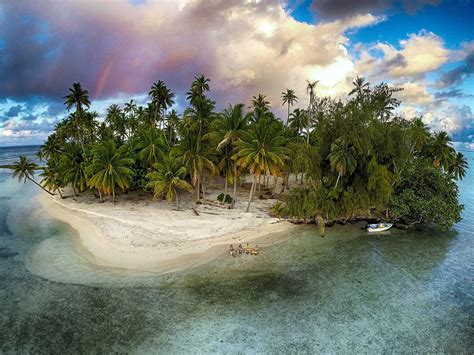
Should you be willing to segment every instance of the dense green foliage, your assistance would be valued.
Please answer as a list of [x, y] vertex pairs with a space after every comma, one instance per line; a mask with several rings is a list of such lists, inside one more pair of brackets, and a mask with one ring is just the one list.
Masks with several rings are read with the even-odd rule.
[[[247, 173], [253, 176], [247, 206], [248, 212], [257, 190], [272, 181], [271, 195], [279, 197], [283, 201], [274, 206], [273, 213], [290, 219], [327, 221], [384, 213], [387, 218], [402, 220], [407, 223], [427, 222], [447, 227], [459, 220], [462, 207], [458, 202], [456, 179], [462, 178], [467, 168], [466, 159], [452, 148], [448, 134], [430, 132], [421, 119], [407, 120], [395, 114], [395, 108], [401, 103], [392, 95], [398, 90], [383, 84], [372, 87], [361, 78], [357, 78], [346, 102], [316, 96], [317, 82], [308, 82], [307, 92], [309, 99], [309, 107], [291, 109], [300, 100], [292, 89], [282, 92], [281, 103], [287, 110], [286, 125], [270, 111], [271, 104], [265, 94], [254, 95], [248, 110], [241, 104], [230, 105], [221, 113], [215, 111], [215, 102], [209, 98], [210, 80], [203, 75], [197, 75], [186, 95], [189, 104], [182, 116], [173, 110], [174, 95], [161, 80], [152, 84], [149, 94], [151, 101], [143, 107], [130, 101], [122, 108], [116, 104], [110, 105], [104, 118], [99, 121], [97, 113], [89, 111], [90, 104], [88, 92], [75, 82], [65, 98], [66, 109], [72, 111], [68, 118], [59, 123], [40, 149], [38, 156], [48, 163], [42, 174], [44, 187], [55, 193], [70, 185], [76, 194], [92, 188], [101, 196], [112, 195], [115, 201], [115, 191], [133, 189], [178, 202], [178, 192], [194, 189], [196, 200], [206, 202], [206, 181], [216, 176], [224, 176], [223, 196], [227, 196], [228, 183], [233, 184], [232, 207], [235, 201], [238, 185]], [[16, 176], [29, 179], [33, 174], [30, 164], [21, 158], [14, 170]], [[290, 176], [298, 180], [290, 190]]]

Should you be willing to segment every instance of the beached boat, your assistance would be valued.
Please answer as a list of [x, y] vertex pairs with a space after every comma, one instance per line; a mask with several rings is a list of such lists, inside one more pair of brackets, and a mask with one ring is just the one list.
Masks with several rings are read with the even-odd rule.
[[367, 226], [367, 230], [369, 233], [374, 232], [380, 232], [385, 231], [391, 228], [394, 225], [391, 223], [378, 223], [376, 224], [370, 224]]

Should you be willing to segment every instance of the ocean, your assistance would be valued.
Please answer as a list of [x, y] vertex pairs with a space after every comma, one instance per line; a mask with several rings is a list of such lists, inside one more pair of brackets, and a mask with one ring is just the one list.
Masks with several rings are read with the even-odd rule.
[[[465, 152], [471, 167], [465, 179], [459, 182], [464, 207], [463, 220], [448, 233], [427, 227], [409, 231], [393, 230], [383, 235], [370, 235], [354, 226], [340, 226], [328, 229], [325, 238], [320, 238], [314, 226], [302, 227], [291, 234], [286, 242], [264, 249], [259, 257], [223, 258], [189, 271], [165, 275], [158, 275], [99, 268], [89, 264], [75, 251], [73, 232], [66, 224], [43, 217], [34, 196], [43, 192], [31, 183], [24, 184], [10, 177], [10, 171], [0, 169], [0, 353], [210, 353], [421, 353], [472, 353], [474, 343], [474, 152]], [[0, 148], [0, 165], [11, 163], [22, 153], [33, 158], [38, 147]]]

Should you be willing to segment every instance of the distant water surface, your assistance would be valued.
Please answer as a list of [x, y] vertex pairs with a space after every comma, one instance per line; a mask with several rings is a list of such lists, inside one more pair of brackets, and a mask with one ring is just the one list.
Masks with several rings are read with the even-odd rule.
[[[42, 218], [33, 197], [41, 191], [31, 184], [24, 184], [10, 178], [10, 171], [0, 170], [0, 352], [60, 353], [71, 352], [200, 353], [216, 352], [235, 353], [315, 353], [393, 352], [398, 353], [472, 353], [474, 334], [474, 262], [474, 168], [460, 184], [462, 201], [465, 205], [464, 220], [448, 233], [426, 228], [410, 232], [395, 230], [383, 235], [369, 235], [355, 226], [330, 229], [326, 238], [319, 238], [314, 228], [301, 228], [284, 243], [264, 249], [258, 257], [223, 258], [195, 270], [166, 276], [101, 269], [89, 264], [75, 252], [71, 231], [66, 224]], [[33, 157], [37, 147], [0, 148], [0, 164], [12, 163], [20, 153]], [[474, 153], [466, 152], [471, 167], [474, 167]]]

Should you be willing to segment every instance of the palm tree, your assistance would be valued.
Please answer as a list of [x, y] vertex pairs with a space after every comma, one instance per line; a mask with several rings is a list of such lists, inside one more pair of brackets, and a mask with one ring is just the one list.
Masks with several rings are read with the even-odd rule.
[[82, 116], [83, 106], [89, 108], [91, 103], [89, 99], [88, 91], [82, 88], [81, 84], [79, 82], [75, 82], [69, 90], [71, 93], [63, 97], [66, 101], [64, 103], [68, 111], [74, 106], [76, 108], [75, 115], [76, 133], [79, 141], [84, 152], [84, 146], [83, 137], [81, 136], [80, 123]]
[[88, 182], [89, 186], [98, 190], [101, 201], [102, 199], [102, 192], [107, 195], [113, 194], [113, 203], [115, 203], [115, 189], [118, 187], [123, 190], [127, 189], [129, 186], [131, 176], [135, 173], [129, 167], [134, 161], [126, 155], [126, 146], [123, 146], [117, 149], [113, 140], [110, 140], [99, 145], [95, 146], [93, 150], [94, 156], [92, 163], [88, 166], [87, 171], [91, 176]]
[[[228, 194], [228, 182], [234, 183], [234, 194], [232, 204], [231, 206], [233, 206], [235, 202], [236, 195], [237, 177], [237, 168], [235, 163], [232, 159], [233, 152], [233, 148], [231, 145], [227, 145], [221, 152], [217, 166], [220, 172], [223, 172], [225, 181], [224, 190], [224, 195], [227, 196]], [[223, 201], [225, 201], [225, 196]]]
[[[244, 113], [244, 104], [238, 104], [234, 106], [229, 105], [229, 108], [225, 109], [223, 113], [213, 122], [212, 128], [218, 138], [219, 142], [217, 146], [217, 150], [220, 151], [229, 146], [233, 148], [236, 142], [240, 140], [244, 135], [249, 124], [251, 113]], [[237, 165], [235, 162], [233, 165], [233, 194], [233, 206], [236, 198], [237, 188]], [[225, 175], [226, 187], [228, 178], [227, 173]]]
[[253, 109], [268, 110], [270, 107], [270, 103], [267, 99], [266, 95], [258, 94], [258, 96], [253, 96], [251, 102], [251, 107], [255, 108]]
[[81, 192], [85, 190], [87, 186], [88, 177], [86, 173], [86, 169], [83, 155], [80, 149], [76, 143], [69, 143], [64, 146], [60, 161], [59, 162], [59, 169], [64, 185], [72, 184], [71, 185], [75, 195], [77, 195], [77, 189]]
[[[210, 79], [206, 78], [204, 74], [200, 74], [200, 75], [195, 76], [194, 80], [191, 85], [191, 92], [198, 96], [203, 96], [205, 92], [210, 90], [210, 86], [209, 85]], [[191, 97], [188, 98], [191, 99]]]
[[434, 135], [434, 139], [431, 145], [429, 150], [433, 159], [433, 165], [436, 167], [442, 166], [447, 168], [449, 161], [452, 156], [452, 147], [450, 146], [451, 140], [447, 133], [442, 130]]
[[366, 97], [370, 91], [369, 84], [369, 83], [364, 81], [366, 80], [362, 77], [356, 77], [352, 84], [353, 84], [354, 88], [349, 92], [349, 96], [353, 96], [351, 95], [357, 94], [356, 96], [359, 101]]
[[166, 140], [170, 146], [174, 145], [178, 139], [177, 134], [181, 120], [179, 114], [174, 110], [172, 110], [167, 114], [166, 119], [166, 133], [167, 137]]
[[214, 154], [205, 145], [202, 137], [200, 133], [193, 130], [189, 127], [185, 126], [182, 131], [182, 139], [176, 148], [175, 151], [176, 156], [181, 159], [183, 164], [191, 175], [192, 184], [196, 192], [196, 201], [200, 201], [200, 190], [202, 186], [205, 200], [205, 192], [203, 182], [204, 175], [207, 169], [212, 175], [215, 171], [215, 167], [210, 158]]
[[159, 80], [159, 81], [153, 84], [149, 92], [149, 95], [152, 99], [152, 104], [154, 105], [156, 117], [162, 119], [162, 112], [166, 110], [166, 109], [174, 104], [174, 100], [173, 99], [175, 95], [168, 89], [163, 81]]
[[248, 168], [250, 172], [254, 177], [251, 188], [246, 212], [248, 212], [255, 193], [256, 184], [261, 175], [274, 176], [280, 175], [284, 165], [284, 161], [288, 158], [287, 154], [288, 150], [285, 146], [285, 140], [282, 136], [275, 123], [269, 124], [268, 120], [263, 119], [256, 124], [245, 134], [242, 140], [235, 142], [238, 149], [233, 158], [240, 167], [244, 168]]
[[319, 80], [312, 82], [306, 80], [307, 84], [307, 93], [310, 97], [310, 106], [312, 102], [312, 100], [314, 100], [315, 94], [315, 89], [317, 85], [319, 82]]
[[459, 180], [464, 178], [466, 174], [468, 167], [468, 163], [466, 159], [462, 153], [458, 152], [457, 152], [450, 163], [448, 170], [454, 177], [454, 178]]
[[28, 180], [32, 182], [50, 195], [54, 195], [54, 193], [50, 192], [41, 185], [34, 180], [34, 171], [40, 168], [36, 164], [25, 156], [20, 154], [19, 160], [13, 163], [12, 168], [12, 175], [15, 179], [17, 177], [19, 181], [23, 180], [24, 184]]
[[191, 191], [193, 187], [187, 182], [184, 179], [187, 173], [185, 167], [177, 163], [176, 159], [170, 156], [166, 156], [162, 162], [153, 164], [154, 171], [150, 172], [146, 176], [150, 181], [146, 186], [153, 188], [154, 198], [165, 196], [169, 202], [176, 200], [176, 205], [178, 211], [179, 209], [179, 199], [177, 190], [180, 189], [188, 191]]
[[291, 114], [289, 120], [289, 127], [298, 135], [300, 135], [303, 131], [303, 130], [308, 128], [308, 117], [305, 110], [304, 110], [297, 108]]
[[111, 128], [114, 131], [121, 137], [125, 137], [126, 133], [126, 125], [125, 116], [120, 107], [116, 104], [111, 104], [107, 109], [107, 113], [105, 121]]
[[430, 136], [429, 128], [425, 125], [421, 117], [415, 119], [411, 122], [410, 129], [410, 137], [412, 141], [412, 149], [419, 153], [425, 146], [429, 140]]
[[148, 168], [160, 160], [165, 149], [165, 146], [163, 140], [163, 133], [156, 128], [152, 127], [146, 129], [142, 131], [139, 137], [135, 147], [138, 152], [138, 156], [143, 167]]
[[295, 94], [294, 90], [290, 89], [287, 89], [286, 92], [282, 92], [282, 103], [283, 105], [287, 104], [288, 108], [288, 112], [286, 125], [288, 125], [288, 124], [290, 117], [290, 106], [291, 106], [298, 101], [298, 97]]
[[346, 175], [347, 173], [351, 174], [354, 172], [357, 165], [357, 161], [354, 156], [354, 152], [353, 148], [348, 146], [344, 141], [339, 139], [331, 145], [331, 150], [329, 155], [329, 159], [331, 167], [338, 175], [334, 189], [336, 189], [339, 181], [341, 177]]
[[63, 197], [61, 190], [62, 185], [61, 180], [61, 176], [56, 166], [48, 166], [48, 167], [44, 169], [42, 173], [40, 174], [43, 178], [40, 183], [46, 188], [51, 191], [53, 192], [58, 191], [62, 199]]
[[40, 160], [50, 160], [58, 163], [62, 150], [61, 143], [56, 133], [51, 133], [48, 137], [39, 150], [37, 155]]

